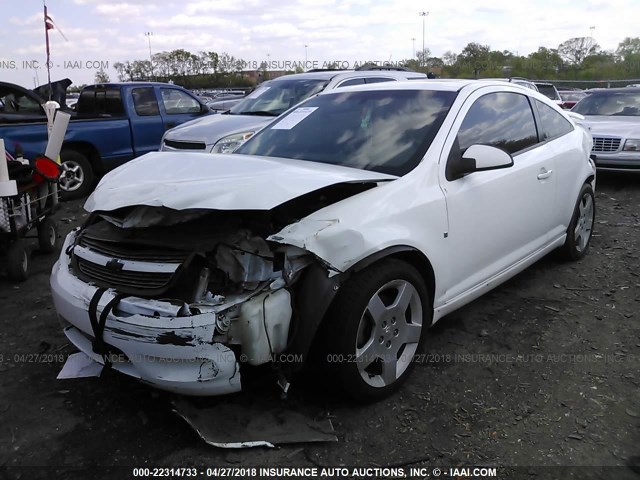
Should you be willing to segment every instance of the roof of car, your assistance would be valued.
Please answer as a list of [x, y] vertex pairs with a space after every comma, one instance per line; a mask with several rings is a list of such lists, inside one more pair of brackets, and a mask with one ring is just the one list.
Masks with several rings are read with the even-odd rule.
[[277, 81], [303, 79], [307, 79], [330, 80], [338, 76], [351, 77], [351, 76], [360, 77], [367, 77], [371, 76], [376, 77], [387, 76], [405, 78], [411, 77], [420, 78], [426, 78], [425, 74], [419, 72], [407, 71], [383, 70], [364, 70], [360, 71], [352, 70], [329, 70], [325, 71], [317, 71], [286, 75], [269, 80], [273, 82]]
[[110, 87], [133, 86], [137, 87], [142, 86], [158, 86], [181, 87], [178, 85], [161, 82], [137, 81], [132, 81], [130, 82], [111, 82], [89, 85], [83, 88], [89, 89], [99, 87]]
[[345, 87], [323, 91], [320, 95], [331, 94], [337, 94], [342, 92], [372, 90], [414, 90], [459, 91], [466, 87], [476, 90], [481, 88], [490, 87], [512, 88], [524, 91], [531, 95], [542, 95], [533, 90], [515, 83], [508, 83], [501, 80], [471, 79], [425, 79], [423, 80], [410, 80], [394, 82], [385, 82]]
[[592, 89], [589, 91], [591, 95], [599, 94], [616, 93], [640, 93], [640, 87], [618, 87], [616, 88], [602, 88]]
[[339, 89], [325, 90], [321, 94], [337, 93], [349, 91], [370, 90], [417, 90], [458, 91], [464, 87], [471, 84], [480, 86], [499, 85], [504, 85], [504, 82], [488, 82], [472, 80], [446, 79], [425, 79], [423, 80], [416, 80], [392, 82], [385, 82], [370, 84], [345, 87]]

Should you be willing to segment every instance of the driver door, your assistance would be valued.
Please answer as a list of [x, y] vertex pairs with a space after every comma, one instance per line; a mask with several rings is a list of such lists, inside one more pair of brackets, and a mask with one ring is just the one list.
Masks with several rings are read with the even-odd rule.
[[[461, 110], [444, 145], [440, 161], [440, 184], [445, 196], [449, 220], [448, 243], [450, 281], [444, 298], [447, 303], [484, 285], [494, 277], [546, 245], [553, 225], [553, 205], [555, 194], [554, 160], [543, 144], [539, 144], [535, 120], [528, 97], [521, 93], [497, 90], [491, 87], [480, 90], [470, 97]], [[512, 155], [514, 163], [511, 167], [470, 173], [458, 179], [447, 178], [446, 165], [454, 155], [464, 155], [465, 149], [474, 144], [491, 145], [507, 151]]]

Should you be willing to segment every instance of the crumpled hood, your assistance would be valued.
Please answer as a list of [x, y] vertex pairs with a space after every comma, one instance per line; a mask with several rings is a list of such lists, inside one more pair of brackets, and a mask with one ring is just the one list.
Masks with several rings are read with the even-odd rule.
[[395, 176], [364, 170], [305, 161], [234, 154], [221, 154], [174, 152], [152, 152], [127, 163], [107, 174], [84, 204], [87, 211], [112, 211], [122, 207], [138, 205], [161, 206], [176, 210], [191, 209], [239, 210], [269, 210], [287, 201], [318, 189], [339, 183], [394, 180]]
[[640, 117], [624, 117], [602, 116], [585, 116], [585, 118], [581, 123], [589, 129], [590, 133], [594, 136], [609, 136], [623, 138], [640, 138]]
[[257, 131], [276, 117], [266, 117], [247, 115], [238, 115], [221, 114], [217, 115], [210, 115], [187, 122], [172, 129], [166, 135], [165, 140], [206, 142], [207, 150], [220, 139], [231, 134], [249, 131]]

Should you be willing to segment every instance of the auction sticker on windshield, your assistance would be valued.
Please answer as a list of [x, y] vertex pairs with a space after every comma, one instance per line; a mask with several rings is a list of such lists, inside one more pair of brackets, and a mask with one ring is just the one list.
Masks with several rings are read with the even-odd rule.
[[295, 110], [273, 126], [270, 128], [273, 129], [290, 130], [298, 124], [317, 109], [319, 107], [300, 107]]

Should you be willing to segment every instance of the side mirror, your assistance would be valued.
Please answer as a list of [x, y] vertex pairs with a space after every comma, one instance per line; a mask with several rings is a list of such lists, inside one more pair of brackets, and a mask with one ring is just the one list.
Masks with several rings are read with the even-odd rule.
[[452, 180], [463, 177], [465, 175], [475, 172], [506, 168], [513, 166], [513, 158], [509, 153], [499, 148], [491, 146], [478, 144], [474, 144], [468, 148], [463, 155], [456, 158], [450, 158], [447, 165], [447, 179]]
[[469, 147], [465, 152], [463, 158], [475, 160], [475, 171], [482, 171], [513, 167], [513, 157], [507, 152], [499, 148], [486, 145], [476, 144]]

